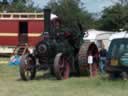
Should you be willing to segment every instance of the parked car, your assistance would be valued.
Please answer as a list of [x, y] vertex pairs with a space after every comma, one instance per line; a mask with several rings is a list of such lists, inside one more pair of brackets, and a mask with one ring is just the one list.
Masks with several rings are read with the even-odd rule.
[[109, 74], [110, 78], [114, 78], [118, 77], [127, 78], [128, 76], [128, 38], [119, 38], [117, 39], [113, 39], [110, 44], [108, 51], [108, 55], [105, 70], [106, 68], [106, 72]]

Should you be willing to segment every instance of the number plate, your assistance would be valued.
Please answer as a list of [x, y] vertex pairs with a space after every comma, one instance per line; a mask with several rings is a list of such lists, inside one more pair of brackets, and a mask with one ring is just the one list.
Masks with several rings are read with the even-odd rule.
[[112, 59], [111, 61], [111, 65], [116, 66], [118, 65], [118, 60], [116, 59]]

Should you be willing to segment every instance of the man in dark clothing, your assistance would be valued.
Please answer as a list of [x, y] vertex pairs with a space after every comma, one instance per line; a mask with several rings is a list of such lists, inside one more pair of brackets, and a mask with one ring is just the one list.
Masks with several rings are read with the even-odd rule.
[[99, 53], [100, 53], [100, 70], [103, 74], [104, 72], [104, 70], [106, 62], [107, 55], [107, 51], [103, 46], [102, 48]]

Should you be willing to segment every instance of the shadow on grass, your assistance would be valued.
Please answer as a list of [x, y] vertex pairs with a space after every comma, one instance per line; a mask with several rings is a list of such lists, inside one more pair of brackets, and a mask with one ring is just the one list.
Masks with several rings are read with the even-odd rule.
[[121, 77], [110, 77], [109, 74], [105, 73], [106, 74], [100, 74], [99, 77], [100, 80], [105, 81], [117, 82], [121, 81], [122, 82], [128, 81], [128, 79], [125, 80]]
[[45, 73], [42, 75], [38, 76], [33, 80], [58, 80], [54, 77], [56, 76], [54, 76], [49, 73]]
[[[51, 72], [47, 72], [45, 73], [39, 74], [36, 76], [35, 77], [33, 80], [35, 81], [35, 80], [39, 81], [37, 80], [45, 80], [58, 81], [55, 76], [50, 73]], [[85, 75], [80, 75], [74, 74], [70, 74], [70, 77], [68, 78], [76, 77], [74, 78], [87, 77], [89, 76]], [[25, 81], [23, 80], [20, 78], [19, 78], [15, 81]], [[28, 81], [29, 81], [29, 80], [28, 79]]]
[[[36, 76], [35, 77], [33, 80], [37, 80], [37, 81], [40, 80], [58, 80], [54, 77], [56, 76], [54, 76], [49, 73], [43, 73], [45, 74], [41, 74]], [[25, 81], [23, 80], [20, 78], [19, 78], [15, 81]], [[32, 80], [28, 80], [28, 81], [32, 81]]]

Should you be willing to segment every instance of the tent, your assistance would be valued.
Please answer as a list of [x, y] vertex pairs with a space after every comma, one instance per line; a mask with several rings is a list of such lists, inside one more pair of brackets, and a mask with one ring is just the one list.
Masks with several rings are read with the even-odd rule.
[[117, 38], [128, 38], [128, 34], [125, 30], [124, 32], [120, 32], [112, 34], [109, 39], [110, 41]]
[[83, 39], [86, 41], [87, 40], [91, 42], [95, 42], [99, 49], [100, 47], [101, 49], [102, 44], [104, 44], [106, 49], [108, 49], [109, 43], [110, 43], [109, 39], [114, 32], [105, 31], [101, 31], [93, 29], [91, 29], [86, 32], [84, 33], [86, 33]]
[[97, 40], [106, 40], [107, 39], [108, 40], [112, 33], [113, 35], [114, 32], [105, 31], [101, 31], [93, 29], [91, 29], [86, 32], [84, 33], [86, 33], [83, 39], [86, 40], [94, 41]]

